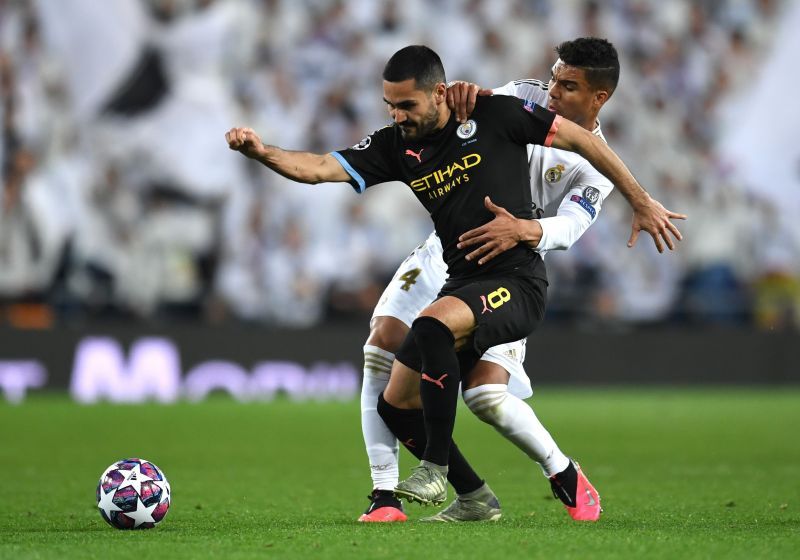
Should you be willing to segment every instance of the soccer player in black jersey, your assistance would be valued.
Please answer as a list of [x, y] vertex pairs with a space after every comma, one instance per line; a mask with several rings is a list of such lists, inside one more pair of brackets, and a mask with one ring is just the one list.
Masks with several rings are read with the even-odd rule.
[[418, 316], [396, 357], [390, 381], [417, 375], [424, 413], [427, 445], [411, 477], [397, 486], [396, 494], [425, 503], [442, 503], [446, 497], [446, 477], [461, 371], [468, 372], [487, 347], [528, 336], [543, 318], [547, 282], [544, 266], [539, 255], [521, 246], [512, 248], [481, 266], [465, 259], [467, 249], [458, 249], [458, 235], [489, 222], [494, 216], [483, 206], [486, 195], [518, 218], [532, 218], [526, 144], [542, 144], [579, 153], [624, 192], [645, 193], [613, 151], [590, 132], [538, 106], [527, 106], [517, 98], [498, 96], [479, 99], [469, 121], [459, 125], [446, 103], [445, 71], [437, 54], [425, 46], [409, 46], [395, 53], [384, 68], [384, 97], [394, 124], [376, 132], [349, 149], [323, 155], [287, 151], [263, 144], [252, 128], [232, 128], [226, 135], [229, 147], [300, 183], [349, 182], [359, 193], [372, 185], [393, 180], [405, 181], [430, 213], [442, 244], [450, 278], [437, 299]]

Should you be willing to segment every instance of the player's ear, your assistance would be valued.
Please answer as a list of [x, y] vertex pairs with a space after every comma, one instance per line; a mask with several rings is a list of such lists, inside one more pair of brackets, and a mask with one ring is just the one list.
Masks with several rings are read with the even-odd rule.
[[435, 85], [433, 90], [433, 94], [434, 100], [437, 104], [444, 103], [446, 100], [447, 85], [442, 82]]
[[606, 90], [597, 90], [594, 94], [593, 99], [593, 103], [598, 110], [603, 106], [610, 96], [609, 92]]

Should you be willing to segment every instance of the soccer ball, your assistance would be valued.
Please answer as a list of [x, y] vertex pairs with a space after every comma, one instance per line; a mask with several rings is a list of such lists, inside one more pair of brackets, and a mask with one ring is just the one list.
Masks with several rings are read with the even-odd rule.
[[147, 529], [155, 527], [167, 515], [171, 502], [171, 491], [170, 486], [163, 472], [153, 463], [140, 458], [128, 458], [114, 463], [107, 468], [100, 477], [96, 492], [97, 504], [100, 514], [106, 522], [119, 529]]

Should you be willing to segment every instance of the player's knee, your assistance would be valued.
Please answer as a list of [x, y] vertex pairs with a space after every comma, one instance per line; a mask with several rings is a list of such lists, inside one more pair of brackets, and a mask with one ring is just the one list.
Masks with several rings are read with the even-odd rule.
[[388, 316], [374, 317], [370, 325], [370, 333], [366, 342], [367, 345], [374, 346], [391, 353], [396, 353], [404, 340], [409, 330], [408, 326], [398, 319]]
[[383, 392], [378, 396], [377, 409], [378, 414], [387, 426], [391, 427], [396, 423], [396, 418], [405, 410], [400, 402], [391, 402], [386, 399]]
[[504, 385], [496, 386], [498, 385], [491, 386], [484, 385], [464, 391], [464, 400], [471, 412], [482, 421], [497, 428], [506, 428], [507, 419], [502, 406], [507, 396], [507, 392]]
[[412, 325], [412, 331], [418, 347], [423, 354], [427, 351], [433, 351], [444, 346], [452, 347], [455, 341], [453, 334], [447, 326], [436, 318], [429, 316], [423, 316], [416, 319]]

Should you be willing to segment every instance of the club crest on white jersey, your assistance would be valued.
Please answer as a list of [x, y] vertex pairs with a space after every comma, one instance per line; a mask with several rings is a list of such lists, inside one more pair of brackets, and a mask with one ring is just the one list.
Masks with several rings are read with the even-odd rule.
[[545, 180], [550, 183], [559, 182], [566, 167], [562, 164], [558, 164], [555, 166], [551, 167], [545, 171], [544, 176]]

